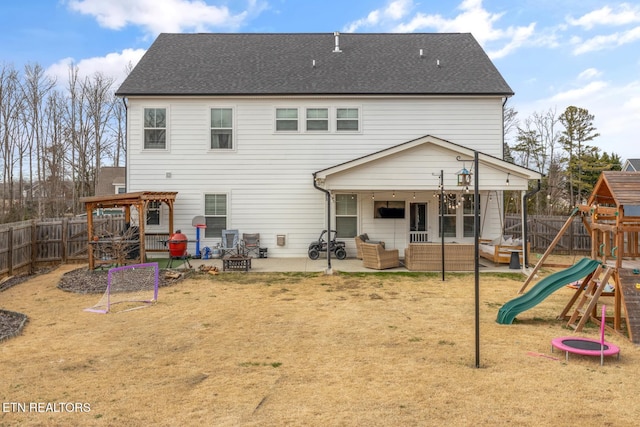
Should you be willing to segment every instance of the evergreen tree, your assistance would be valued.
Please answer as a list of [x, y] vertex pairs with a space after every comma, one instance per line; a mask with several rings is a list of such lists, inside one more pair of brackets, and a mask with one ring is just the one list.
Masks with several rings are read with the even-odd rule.
[[559, 120], [565, 129], [561, 133], [559, 141], [567, 154], [568, 168], [567, 172], [569, 187], [570, 206], [575, 206], [577, 199], [581, 199], [584, 193], [583, 189], [584, 179], [583, 175], [588, 156], [594, 156], [594, 150], [598, 153], [596, 148], [586, 144], [599, 136], [593, 123], [594, 116], [585, 109], [573, 106], [570, 106], [560, 115]]

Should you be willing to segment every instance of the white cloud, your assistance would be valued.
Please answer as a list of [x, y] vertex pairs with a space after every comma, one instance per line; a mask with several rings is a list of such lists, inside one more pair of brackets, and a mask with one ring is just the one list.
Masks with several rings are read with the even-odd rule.
[[570, 25], [583, 27], [584, 29], [589, 30], [599, 25], [610, 25], [617, 26], [640, 22], [640, 6], [633, 6], [627, 3], [622, 3], [615, 10], [608, 6], [605, 6], [600, 9], [590, 12], [576, 19], [569, 17], [568, 16], [567, 21]]
[[135, 25], [143, 27], [151, 36], [163, 32], [180, 32], [189, 31], [204, 32], [213, 27], [232, 29], [238, 28], [248, 17], [252, 13], [264, 7], [258, 0], [249, 0], [247, 10], [234, 14], [225, 6], [209, 5], [201, 0], [87, 0], [69, 0], [68, 5], [71, 10], [87, 15], [94, 16], [100, 25], [107, 28], [117, 30], [121, 29], [128, 25]]
[[588, 68], [580, 73], [578, 76], [578, 80], [590, 80], [594, 78], [598, 77], [602, 74], [600, 71], [595, 68]]
[[501, 58], [513, 52], [528, 42], [534, 34], [535, 26], [535, 22], [526, 27], [516, 27], [514, 30], [511, 26], [505, 34], [506, 39], [507, 38], [511, 40], [501, 48], [497, 50], [489, 50], [487, 53], [492, 59]]
[[[377, 27], [387, 31], [410, 33], [411, 32], [424, 31], [472, 33], [479, 43], [484, 46], [490, 42], [502, 43], [502, 47], [495, 49], [486, 49], [490, 57], [495, 58], [504, 57], [530, 41], [534, 35], [536, 24], [532, 22], [525, 26], [510, 26], [505, 29], [498, 28], [497, 23], [503, 17], [503, 13], [491, 13], [484, 8], [481, 0], [465, 0], [460, 3], [457, 8], [460, 12], [453, 18], [447, 18], [439, 14], [430, 14], [419, 12], [410, 16], [410, 12], [417, 7], [412, 0], [396, 0], [388, 3], [386, 8], [373, 10], [365, 17], [351, 23], [345, 27], [345, 32], [353, 32], [359, 29]], [[539, 42], [547, 45], [553, 43], [553, 37], [544, 36], [546, 38], [539, 38]]]
[[608, 85], [605, 81], [593, 81], [581, 87], [558, 93], [550, 98], [550, 103], [558, 103], [579, 104], [587, 99], [592, 99], [600, 94]]
[[143, 49], [126, 49], [119, 53], [111, 53], [103, 57], [97, 57], [85, 59], [76, 62], [71, 58], [66, 58], [61, 60], [47, 68], [46, 73], [50, 76], [56, 79], [58, 87], [63, 88], [67, 87], [70, 65], [77, 66], [80, 78], [83, 79], [98, 72], [107, 77], [114, 78], [113, 90], [117, 89], [126, 76], [127, 68], [131, 65], [135, 66], [146, 51]]
[[385, 8], [373, 10], [365, 17], [352, 22], [345, 26], [343, 30], [345, 32], [355, 32], [362, 28], [369, 28], [391, 22], [397, 21], [406, 16], [413, 7], [413, 0], [394, 0], [389, 2]]
[[639, 26], [627, 31], [614, 33], [609, 35], [599, 35], [583, 41], [578, 38], [573, 38], [572, 41], [577, 47], [572, 51], [576, 55], [582, 54], [614, 47], [618, 47], [627, 44], [640, 40], [640, 26]]

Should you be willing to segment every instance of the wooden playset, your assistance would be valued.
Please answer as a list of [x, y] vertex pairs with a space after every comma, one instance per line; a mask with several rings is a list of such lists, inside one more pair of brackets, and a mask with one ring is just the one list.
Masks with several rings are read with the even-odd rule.
[[[579, 283], [574, 294], [560, 315], [560, 319], [568, 320], [568, 326], [580, 331], [589, 319], [597, 323], [611, 321], [613, 326], [607, 328], [627, 337], [636, 344], [640, 343], [640, 172], [604, 171], [600, 176], [586, 204], [576, 207], [563, 227], [542, 256], [521, 288], [520, 293], [524, 291], [573, 221], [575, 216], [579, 216], [591, 236], [591, 259], [600, 261], [601, 265]], [[597, 304], [600, 297], [610, 297], [614, 300], [612, 317], [597, 318]]]

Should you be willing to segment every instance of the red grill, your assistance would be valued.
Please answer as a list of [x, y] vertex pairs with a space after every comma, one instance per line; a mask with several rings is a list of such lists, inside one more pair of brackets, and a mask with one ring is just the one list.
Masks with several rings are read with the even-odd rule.
[[187, 249], [187, 244], [188, 240], [186, 235], [183, 234], [178, 231], [178, 232], [172, 235], [171, 236], [168, 242], [169, 250], [171, 258], [176, 258], [185, 257]]

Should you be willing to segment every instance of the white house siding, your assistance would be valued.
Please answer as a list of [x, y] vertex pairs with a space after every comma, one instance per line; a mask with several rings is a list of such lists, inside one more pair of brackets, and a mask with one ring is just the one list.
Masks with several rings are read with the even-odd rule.
[[[190, 222], [194, 216], [204, 214], [204, 193], [225, 193], [229, 195], [228, 227], [261, 234], [262, 245], [269, 248], [269, 255], [287, 257], [304, 256], [308, 245], [326, 225], [325, 195], [313, 187], [312, 173], [428, 134], [498, 157], [502, 157], [502, 99], [498, 97], [488, 98], [352, 98], [340, 97], [308, 98], [232, 98], [218, 99], [201, 97], [173, 99], [129, 98], [128, 105], [127, 191], [178, 191], [175, 206], [175, 228], [180, 229], [193, 239], [196, 233]], [[276, 107], [299, 108], [300, 128], [304, 128], [304, 107], [359, 107], [361, 131], [354, 133], [329, 131], [325, 133], [278, 133], [274, 132]], [[234, 107], [234, 151], [209, 151], [209, 110], [213, 107]], [[142, 150], [142, 120], [144, 107], [166, 107], [169, 137], [167, 150]], [[403, 232], [396, 227], [390, 232], [390, 223], [379, 224], [386, 234]], [[276, 237], [279, 233], [286, 236], [286, 244], [280, 248], [276, 244]], [[201, 246], [213, 246], [219, 239], [202, 239]], [[457, 161], [449, 169], [461, 166]], [[416, 185], [409, 180], [405, 185]]]

